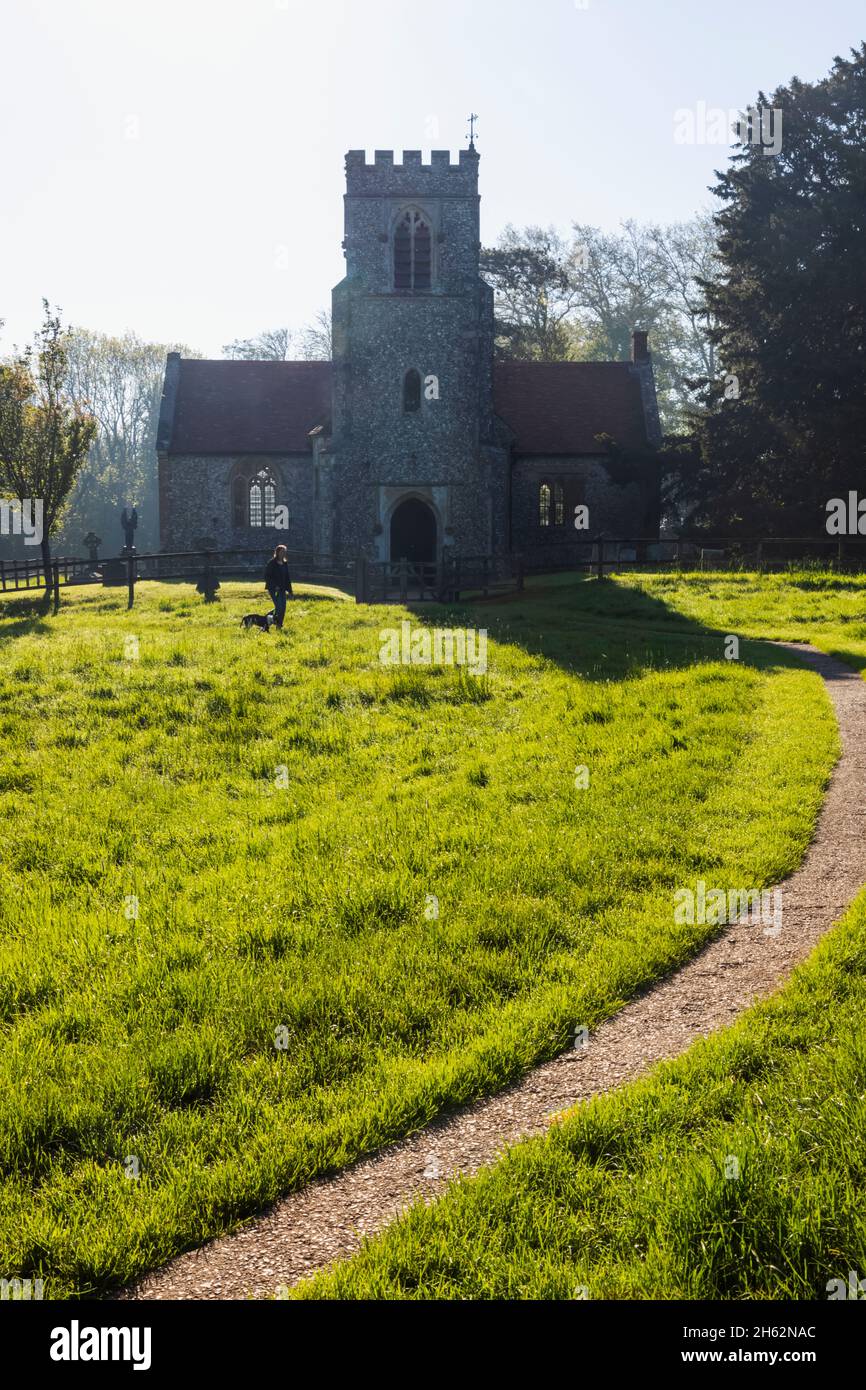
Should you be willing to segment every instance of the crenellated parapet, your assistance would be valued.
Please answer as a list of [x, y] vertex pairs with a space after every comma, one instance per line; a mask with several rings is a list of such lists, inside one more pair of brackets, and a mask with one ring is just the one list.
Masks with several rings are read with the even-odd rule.
[[347, 194], [351, 196], [402, 196], [409, 195], [433, 197], [450, 196], [476, 196], [478, 191], [479, 156], [476, 150], [460, 150], [458, 162], [453, 162], [449, 150], [432, 150], [429, 163], [424, 163], [421, 150], [403, 150], [402, 161], [396, 161], [394, 150], [376, 150], [373, 163], [367, 163], [365, 150], [352, 150], [346, 156]]

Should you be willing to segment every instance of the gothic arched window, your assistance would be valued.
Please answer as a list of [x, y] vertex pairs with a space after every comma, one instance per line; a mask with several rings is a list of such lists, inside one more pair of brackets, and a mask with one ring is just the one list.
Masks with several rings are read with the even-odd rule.
[[551, 523], [551, 515], [552, 493], [551, 486], [545, 482], [540, 485], [539, 494], [539, 525], [542, 527], [549, 527]]
[[417, 291], [429, 290], [431, 286], [432, 264], [432, 239], [429, 225], [419, 213], [409, 210], [397, 225], [394, 237], [394, 286], [396, 290]]
[[421, 407], [421, 397], [422, 383], [420, 373], [415, 369], [410, 369], [404, 378], [403, 395], [403, 408], [405, 413], [413, 413], [419, 411]]
[[249, 524], [251, 528], [273, 527], [276, 519], [276, 482], [270, 470], [262, 469], [251, 481], [249, 487]]
[[553, 492], [554, 500], [554, 523], [557, 527], [565, 525], [565, 513], [564, 488], [562, 483], [555, 483]]

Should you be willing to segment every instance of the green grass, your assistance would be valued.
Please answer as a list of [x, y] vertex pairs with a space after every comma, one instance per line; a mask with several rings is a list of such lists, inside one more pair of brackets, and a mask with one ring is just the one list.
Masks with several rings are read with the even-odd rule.
[[[294, 1297], [322, 1299], [823, 1299], [831, 1282], [866, 1268], [866, 1231], [862, 1203], [866, 1164], [866, 894], [784, 990], [727, 1029], [641, 1081], [574, 1110], [548, 1137], [514, 1147], [503, 1161], [471, 1180], [456, 1182], [432, 1208], [419, 1206], [353, 1259], [301, 1286]], [[583, 592], [580, 612], [587, 623], [615, 610], [622, 624], [638, 618], [645, 600], [665, 604], [659, 627], [683, 617], [739, 636], [811, 642], [859, 670], [866, 669], [866, 584], [863, 579], [811, 572], [787, 576], [633, 574]], [[539, 593], [574, 588], [573, 577], [534, 581]]]
[[535, 1299], [774, 1300], [827, 1299], [829, 1282], [866, 1270], [866, 1222], [862, 1211], [866, 1164], [866, 894], [781, 993], [748, 1013], [735, 1026], [695, 1046], [680, 1060], [657, 1067], [649, 1078], [576, 1109], [545, 1138], [517, 1145], [494, 1167], [452, 1186], [432, 1208], [417, 1207], [352, 1260], [300, 1286], [292, 1296], [303, 1299]]
[[685, 580], [669, 574], [620, 576], [619, 585], [638, 591], [642, 597], [670, 605], [680, 614], [698, 622], [715, 626], [724, 620], [732, 633], [747, 637], [809, 642], [862, 672], [866, 667], [866, 583], [864, 577], [814, 570], [790, 574], [692, 574]]
[[[204, 606], [189, 587], [143, 585], [131, 615], [121, 594], [90, 590], [67, 596], [58, 618], [43, 617], [30, 599], [9, 600], [0, 611], [0, 810], [4, 831], [0, 852], [0, 1274], [45, 1278], [49, 1297], [107, 1290], [251, 1214], [277, 1195], [419, 1127], [444, 1108], [501, 1088], [694, 952], [713, 929], [674, 925], [673, 891], [702, 877], [729, 886], [766, 887], [801, 862], [839, 742], [821, 681], [761, 642], [745, 642], [741, 664], [725, 663], [721, 619], [674, 612], [689, 590], [661, 597], [632, 584], [552, 584], [511, 602], [422, 614], [418, 622], [490, 629], [490, 673], [476, 678], [445, 670], [380, 666], [380, 630], [400, 626], [405, 610], [365, 609], [319, 594], [301, 594], [282, 637], [240, 633], [237, 622], [260, 601], [250, 586], [225, 584], [219, 605]], [[590, 790], [575, 790], [575, 767], [590, 769]]]

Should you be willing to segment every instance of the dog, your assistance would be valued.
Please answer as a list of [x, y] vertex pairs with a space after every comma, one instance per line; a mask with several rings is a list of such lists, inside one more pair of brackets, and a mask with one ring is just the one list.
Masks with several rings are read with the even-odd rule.
[[241, 627], [245, 630], [249, 630], [257, 628], [269, 634], [275, 622], [275, 614], [272, 612], [264, 616], [257, 614], [246, 615], [242, 620]]

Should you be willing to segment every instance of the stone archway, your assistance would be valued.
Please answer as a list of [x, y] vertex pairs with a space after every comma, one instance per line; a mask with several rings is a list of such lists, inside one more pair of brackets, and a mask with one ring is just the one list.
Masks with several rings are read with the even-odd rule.
[[410, 497], [399, 503], [392, 513], [390, 525], [390, 559], [395, 562], [404, 558], [411, 563], [436, 562], [438, 549], [438, 529], [436, 516], [429, 504], [416, 497]]

